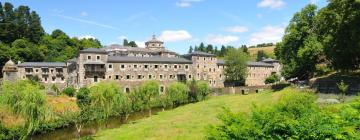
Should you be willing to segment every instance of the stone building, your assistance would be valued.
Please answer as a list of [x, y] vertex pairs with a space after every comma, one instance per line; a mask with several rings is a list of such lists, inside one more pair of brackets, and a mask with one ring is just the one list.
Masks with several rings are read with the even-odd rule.
[[[133, 47], [117, 45], [111, 45], [100, 49], [94, 48], [90, 48], [79, 51], [78, 56], [65, 62], [25, 62], [16, 64], [10, 60], [5, 65], [3, 70], [4, 76], [4, 80], [12, 81], [18, 79], [24, 79], [34, 77], [38, 78], [45, 84], [55, 84], [60, 87], [73, 86], [77, 88], [90, 85], [99, 81], [112, 80], [123, 86], [125, 92], [129, 92], [134, 87], [139, 85], [146, 80], [155, 80], [159, 81], [161, 91], [164, 91], [167, 85], [172, 82], [179, 81], [187, 81], [192, 79], [208, 81], [209, 85], [213, 88], [220, 88], [224, 87], [225, 76], [224, 75], [224, 61], [217, 59], [215, 55], [202, 52], [194, 52], [182, 56], [166, 49], [163, 42], [158, 40], [153, 36], [151, 40], [147, 41], [145, 48]], [[274, 67], [275, 61], [267, 62], [253, 62], [249, 63], [248, 71], [249, 73], [246, 81], [248, 86], [257, 85], [263, 85], [265, 78], [275, 71]]]

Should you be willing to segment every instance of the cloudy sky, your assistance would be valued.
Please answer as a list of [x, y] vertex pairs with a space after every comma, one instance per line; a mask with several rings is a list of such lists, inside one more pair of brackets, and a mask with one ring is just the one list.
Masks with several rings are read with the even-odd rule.
[[72, 37], [93, 37], [99, 39], [103, 45], [107, 45], [117, 43], [121, 43], [124, 38], [131, 40], [135, 40], [140, 46], [154, 34], [164, 41], [167, 48], [180, 53], [186, 53], [190, 45], [195, 45], [201, 42], [222, 45], [220, 44], [239, 46], [243, 44], [250, 45], [268, 42], [276, 42], [280, 40], [286, 26], [294, 13], [298, 11], [306, 5], [310, 3], [314, 3], [321, 7], [326, 4], [326, 0], [120, 0], [61, 0], [56, 1], [50, 0], [1, 0], [1, 2], [10, 1], [14, 6], [27, 5], [33, 10], [37, 11], [41, 15], [42, 25], [49, 34], [55, 29], [60, 29], [64, 31]]

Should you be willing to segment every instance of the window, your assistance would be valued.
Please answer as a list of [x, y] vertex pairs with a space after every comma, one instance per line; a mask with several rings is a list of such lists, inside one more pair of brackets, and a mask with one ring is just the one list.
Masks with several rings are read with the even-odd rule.
[[113, 67], [112, 63], [111, 65], [110, 63], [108, 66], [109, 69], [112, 69]]
[[108, 76], [108, 79], [112, 79], [112, 76]]
[[222, 74], [220, 74], [219, 77], [222, 78]]
[[179, 68], [181, 68], [181, 65], [179, 65]]
[[152, 75], [148, 75], [148, 79], [152, 79]]
[[144, 68], [147, 69], [148, 69], [148, 65], [144, 65]]
[[177, 65], [174, 65], [174, 69], [177, 69]]
[[119, 75], [115, 75], [115, 79], [118, 80], [119, 79]]
[[135, 70], [137, 67], [138, 69], [138, 65], [134, 65]]
[[154, 68], [157, 69], [158, 69], [158, 65], [154, 65]]
[[173, 79], [173, 75], [169, 75], [169, 79]]
[[100, 56], [96, 56], [97, 60], [100, 60], [102, 58]]
[[164, 86], [160, 86], [160, 93], [163, 93], [164, 91]]
[[90, 60], [91, 60], [91, 56], [87, 56], [87, 59]]
[[190, 67], [187, 65], [185, 65], [185, 69], [188, 69]]
[[139, 74], [137, 79], [142, 79], [142, 75]]
[[197, 68], [199, 68], [200, 67], [198, 63]]
[[130, 79], [131, 78], [130, 75], [126, 75], [126, 79]]
[[121, 67], [119, 68], [124, 69], [125, 67], [125, 65], [123, 64], [119, 66]]
[[52, 81], [55, 81], [56, 79], [56, 77], [52, 77]]
[[205, 56], [204, 58], [204, 62], [206, 60]]
[[61, 81], [64, 81], [66, 79], [63, 77], [61, 77]]
[[167, 69], [168, 67], [168, 65], [164, 65], [164, 68]]
[[160, 79], [163, 79], [163, 75], [161, 73], [160, 75]]
[[126, 93], [130, 93], [130, 88], [126, 87], [125, 90]]
[[45, 76], [44, 81], [47, 82], [47, 77], [46, 78]]
[[35, 70], [36, 74], [39, 70], [37, 69]]
[[104, 67], [104, 65], [102, 65], [99, 67], [103, 69]]
[[188, 75], [189, 79], [193, 78], [192, 77], [192, 75]]

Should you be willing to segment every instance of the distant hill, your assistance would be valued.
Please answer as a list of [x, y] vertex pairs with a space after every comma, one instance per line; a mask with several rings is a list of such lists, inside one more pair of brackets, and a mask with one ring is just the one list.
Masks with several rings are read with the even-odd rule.
[[260, 47], [248, 48], [248, 53], [249, 51], [250, 57], [253, 61], [254, 60], [256, 59], [257, 53], [258, 51], [262, 50], [268, 55], [271, 57], [275, 57], [274, 51], [275, 47], [276, 46], [270, 46], [266, 47]]

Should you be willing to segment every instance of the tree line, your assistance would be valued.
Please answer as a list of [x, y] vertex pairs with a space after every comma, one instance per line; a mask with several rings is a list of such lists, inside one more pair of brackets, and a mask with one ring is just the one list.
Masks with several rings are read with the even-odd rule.
[[285, 78], [292, 78], [296, 77], [300, 79], [307, 79], [313, 77], [316, 73], [320, 73], [327, 68], [342, 72], [348, 72], [357, 70], [360, 66], [360, 14], [360, 2], [357, 0], [329, 0], [327, 5], [319, 10], [316, 5], [311, 4], [306, 6], [299, 12], [295, 13], [285, 31], [285, 35], [280, 43], [277, 44], [275, 50], [275, 55], [283, 65], [283, 71], [282, 73]]
[[29, 6], [20, 6], [15, 8], [11, 3], [7, 2], [6, 1], [3, 5], [0, 1], [0, 70], [2, 67], [10, 58], [14, 61], [51, 61], [58, 61], [63, 62], [76, 56], [79, 50], [86, 48], [101, 48], [101, 43], [96, 39], [88, 38], [90, 39], [84, 38], [80, 39], [75, 37], [71, 38], [65, 33], [59, 29], [54, 30], [51, 34], [47, 34], [44, 30], [41, 24], [41, 20], [39, 15], [34, 11], [30, 10]]
[[[188, 52], [189, 53], [191, 53], [197, 51], [204, 52], [216, 55], [216, 56], [223, 57], [225, 56], [227, 51], [231, 49], [234, 49], [235, 47], [230, 45], [224, 46], [226, 45], [222, 45], [219, 50], [218, 47], [211, 44], [206, 45], [202, 42], [198, 45], [193, 46], [195, 47], [190, 46]], [[248, 49], [246, 45], [241, 45], [240, 47], [244, 52], [248, 53]]]

